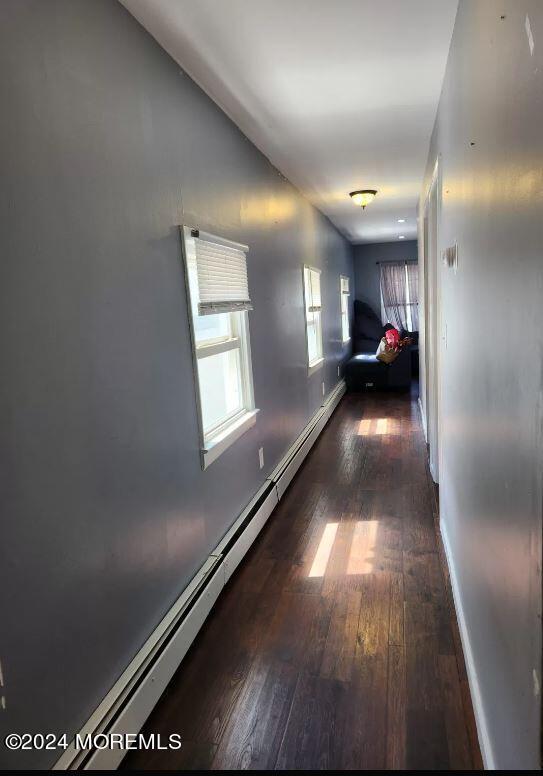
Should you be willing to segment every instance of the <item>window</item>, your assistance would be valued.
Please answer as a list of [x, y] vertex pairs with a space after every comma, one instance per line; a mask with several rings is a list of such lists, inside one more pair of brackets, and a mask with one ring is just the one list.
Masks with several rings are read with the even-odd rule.
[[345, 276], [340, 276], [340, 304], [341, 316], [342, 342], [345, 343], [350, 340], [349, 313], [349, 301], [350, 297], [349, 284], [349, 278]]
[[183, 226], [183, 240], [191, 325], [191, 329], [200, 427], [203, 469], [208, 467], [219, 455], [255, 423], [255, 416], [248, 322], [248, 310], [252, 309], [248, 288], [246, 258], [247, 247]]
[[308, 369], [310, 374], [322, 365], [323, 360], [321, 306], [320, 271], [305, 265], [304, 270], [304, 286], [305, 308], [307, 342], [308, 356]]
[[418, 331], [419, 324], [418, 315], [418, 264], [414, 262], [385, 262], [380, 265], [380, 282], [383, 313], [383, 321], [391, 323], [398, 329], [404, 329], [411, 332]]

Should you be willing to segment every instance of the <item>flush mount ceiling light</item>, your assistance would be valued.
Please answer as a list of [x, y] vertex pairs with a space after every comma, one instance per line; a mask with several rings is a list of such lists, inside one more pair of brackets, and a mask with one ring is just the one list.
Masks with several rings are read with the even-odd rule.
[[403, 235], [399, 235], [399, 239], [401, 240], [405, 239], [405, 236]]
[[366, 205], [370, 204], [373, 200], [377, 194], [377, 190], [365, 189], [365, 190], [352, 191], [349, 195], [352, 199], [355, 204], [365, 209]]
[[399, 220], [398, 218], [398, 223], [405, 223], [405, 219], [401, 218]]

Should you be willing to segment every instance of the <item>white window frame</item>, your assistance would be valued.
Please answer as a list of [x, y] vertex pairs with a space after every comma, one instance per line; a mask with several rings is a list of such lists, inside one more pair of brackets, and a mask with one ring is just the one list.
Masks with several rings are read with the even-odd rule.
[[[183, 225], [182, 230], [183, 261], [187, 294], [189, 326], [190, 330], [194, 381], [198, 420], [201, 461], [204, 470], [249, 429], [255, 425], [258, 411], [255, 407], [248, 314], [246, 310], [218, 313], [214, 314], [230, 316], [230, 336], [217, 337], [197, 343], [194, 321], [198, 308], [197, 289], [194, 288], [189, 275], [189, 263], [195, 261], [195, 240], [199, 235], [202, 239], [248, 251], [247, 246], [243, 246], [213, 235]], [[205, 358], [226, 352], [239, 349], [240, 379], [243, 402], [242, 408], [224, 417], [208, 429], [204, 429], [198, 361]]]
[[[308, 377], [322, 367], [324, 362], [323, 340], [322, 333], [322, 301], [321, 270], [309, 265], [304, 264], [302, 278], [303, 282], [304, 304], [304, 313], [306, 329], [306, 343], [308, 366]], [[309, 325], [308, 315], [310, 303], [308, 296], [308, 287], [311, 283], [310, 272], [316, 273], [319, 278], [319, 286], [321, 301], [321, 305], [318, 311], [312, 311], [314, 316], [316, 312], [318, 312], [316, 330], [317, 328], [317, 334], [316, 338], [318, 346], [318, 352], [317, 357], [311, 360], [309, 352]]]
[[[340, 275], [340, 304], [341, 328], [342, 344], [346, 344], [351, 341], [350, 322], [349, 312], [350, 290], [350, 280], [348, 276]], [[342, 286], [343, 286], [342, 280], [347, 281], [348, 292], [343, 292]]]

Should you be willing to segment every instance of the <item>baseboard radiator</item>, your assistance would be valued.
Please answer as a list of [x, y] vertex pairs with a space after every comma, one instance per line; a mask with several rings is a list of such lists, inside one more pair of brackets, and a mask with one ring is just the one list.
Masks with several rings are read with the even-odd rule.
[[[99, 734], [115, 734], [138, 733], [179, 666], [223, 589], [279, 502], [297, 471], [339, 403], [346, 390], [345, 382], [341, 380], [327, 397], [293, 444], [192, 580], [80, 731], [80, 739]], [[112, 770], [119, 765], [125, 754], [123, 749], [95, 749], [79, 751], [73, 741], [54, 766], [53, 770]]]

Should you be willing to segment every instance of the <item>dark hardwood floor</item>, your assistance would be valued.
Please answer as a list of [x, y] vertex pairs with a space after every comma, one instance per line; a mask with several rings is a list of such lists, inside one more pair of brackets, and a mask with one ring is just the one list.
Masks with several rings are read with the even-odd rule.
[[427, 467], [426, 453], [415, 396], [370, 393], [345, 397], [257, 541], [230, 582], [145, 727], [144, 733], [179, 733], [184, 741], [181, 751], [130, 752], [121, 767], [131, 769], [478, 769], [482, 767], [457, 625], [437, 530], [437, 503]]

